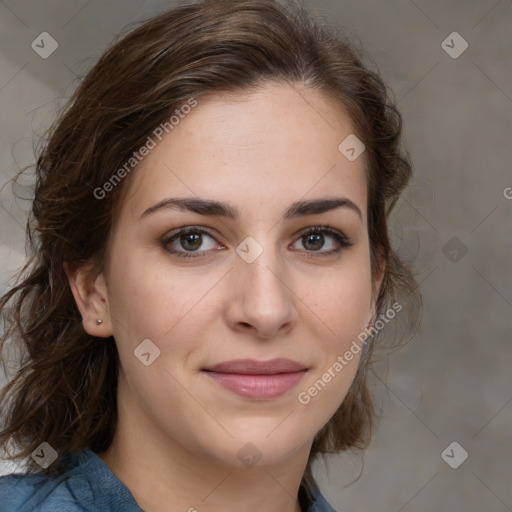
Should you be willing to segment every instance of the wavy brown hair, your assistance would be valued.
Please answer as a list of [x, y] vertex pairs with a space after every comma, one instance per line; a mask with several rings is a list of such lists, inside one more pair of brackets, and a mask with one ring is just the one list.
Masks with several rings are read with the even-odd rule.
[[[379, 261], [385, 261], [384, 278], [376, 299], [377, 317], [398, 300], [404, 307], [392, 338], [394, 344], [413, 335], [418, 326], [421, 301], [412, 272], [391, 247], [387, 225], [391, 210], [411, 176], [411, 161], [401, 146], [402, 119], [378, 73], [365, 63], [366, 56], [326, 20], [314, 19], [306, 9], [292, 0], [206, 0], [175, 7], [144, 21], [125, 34], [121, 33], [86, 75], [46, 135], [36, 155], [34, 197], [26, 228], [30, 254], [14, 285], [0, 299], [4, 328], [0, 346], [5, 354], [10, 346], [21, 349], [20, 363], [0, 397], [3, 420], [0, 442], [9, 460], [25, 460], [28, 472], [42, 471], [30, 455], [41, 442], [48, 442], [60, 456], [45, 472], [63, 472], [68, 455], [86, 448], [102, 453], [111, 444], [117, 424], [117, 379], [119, 362], [114, 338], [99, 338], [86, 334], [62, 264], [93, 262], [99, 272], [105, 261], [106, 242], [114, 226], [123, 192], [135, 170], [99, 201], [94, 191], [106, 183], [174, 111], [190, 99], [225, 92], [246, 92], [265, 83], [298, 84], [317, 90], [346, 108], [356, 133], [366, 146], [364, 154], [368, 187], [368, 228], [373, 278], [379, 271]], [[311, 464], [318, 454], [337, 453], [352, 447], [363, 448], [368, 444], [375, 412], [367, 385], [367, 374], [376, 342], [383, 343], [381, 331], [364, 347], [357, 374], [340, 408], [315, 437], [305, 475], [311, 475]]]

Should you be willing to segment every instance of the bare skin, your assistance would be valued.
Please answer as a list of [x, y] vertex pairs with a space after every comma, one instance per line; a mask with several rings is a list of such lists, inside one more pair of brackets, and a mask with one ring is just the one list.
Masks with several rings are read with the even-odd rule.
[[[198, 105], [150, 152], [133, 172], [115, 230], [109, 241], [108, 260], [102, 273], [93, 276], [85, 265], [76, 271], [65, 267], [87, 333], [101, 337], [115, 336], [121, 364], [118, 392], [119, 422], [113, 443], [106, 452], [99, 454], [115, 475], [129, 488], [141, 508], [148, 512], [242, 510], [246, 512], [301, 512], [296, 497], [315, 434], [322, 428], [343, 401], [356, 372], [359, 354], [307, 404], [299, 403], [297, 394], [311, 387], [348, 348], [374, 315], [373, 287], [379, 289], [381, 276], [372, 283], [366, 211], [367, 202], [364, 154], [351, 163], [337, 148], [354, 130], [346, 113], [335, 103], [318, 92], [298, 86], [269, 84], [250, 94], [198, 98]], [[202, 369], [225, 360], [249, 358], [264, 361], [279, 357], [289, 358], [308, 367], [301, 381], [282, 395], [263, 401], [242, 397], [218, 385]], [[143, 216], [143, 212], [164, 199], [185, 197], [222, 201], [238, 211], [236, 219], [162, 207]], [[286, 219], [284, 212], [295, 202], [345, 197], [357, 207], [343, 206]], [[133, 352], [147, 338], [160, 350], [160, 355], [146, 367]], [[250, 235], [264, 251], [249, 264], [235, 250]], [[193, 251], [186, 236], [163, 243], [181, 227], [205, 229]], [[313, 227], [328, 225], [351, 243], [345, 248], [328, 232], [311, 241], [304, 235]], [[248, 468], [239, 453], [252, 443], [261, 459]]]

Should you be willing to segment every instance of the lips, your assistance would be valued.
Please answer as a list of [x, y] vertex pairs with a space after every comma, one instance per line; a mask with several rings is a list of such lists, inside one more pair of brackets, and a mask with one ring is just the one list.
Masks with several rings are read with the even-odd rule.
[[203, 373], [222, 387], [242, 397], [254, 399], [270, 399], [282, 395], [298, 384], [308, 370], [306, 366], [289, 359], [279, 358], [267, 361], [259, 361], [248, 359], [227, 361], [203, 369]]
[[229, 373], [253, 375], [269, 375], [283, 373], [289, 373], [307, 370], [306, 366], [292, 360], [283, 358], [278, 358], [267, 361], [258, 361], [250, 359], [242, 359], [223, 362], [207, 368], [204, 370], [222, 373]]

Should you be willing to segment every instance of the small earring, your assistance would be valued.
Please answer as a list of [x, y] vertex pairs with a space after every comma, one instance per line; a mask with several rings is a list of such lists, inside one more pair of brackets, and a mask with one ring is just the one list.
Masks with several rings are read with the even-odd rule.
[[97, 325], [100, 325], [103, 321], [101, 319], [97, 319], [96, 322]]

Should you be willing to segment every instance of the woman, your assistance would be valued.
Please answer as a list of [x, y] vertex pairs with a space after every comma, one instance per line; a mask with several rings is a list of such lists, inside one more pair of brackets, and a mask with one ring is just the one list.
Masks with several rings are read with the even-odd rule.
[[375, 343], [400, 316], [402, 333], [394, 333], [393, 343], [416, 327], [420, 301], [412, 275], [390, 247], [386, 219], [411, 175], [410, 161], [400, 149], [401, 117], [389, 100], [383, 83], [334, 28], [314, 22], [304, 9], [291, 2], [251, 1], [204, 1], [173, 8], [150, 19], [113, 44], [84, 79], [51, 131], [36, 164], [37, 182], [28, 233], [33, 253], [18, 282], [0, 301], [7, 320], [3, 341], [17, 341], [27, 355], [1, 396], [4, 425], [0, 440], [13, 459], [26, 460], [28, 472], [0, 478], [1, 510], [202, 511], [231, 510], [285, 512], [334, 510], [316, 486], [310, 467], [317, 456], [367, 445], [374, 411], [365, 381]]

